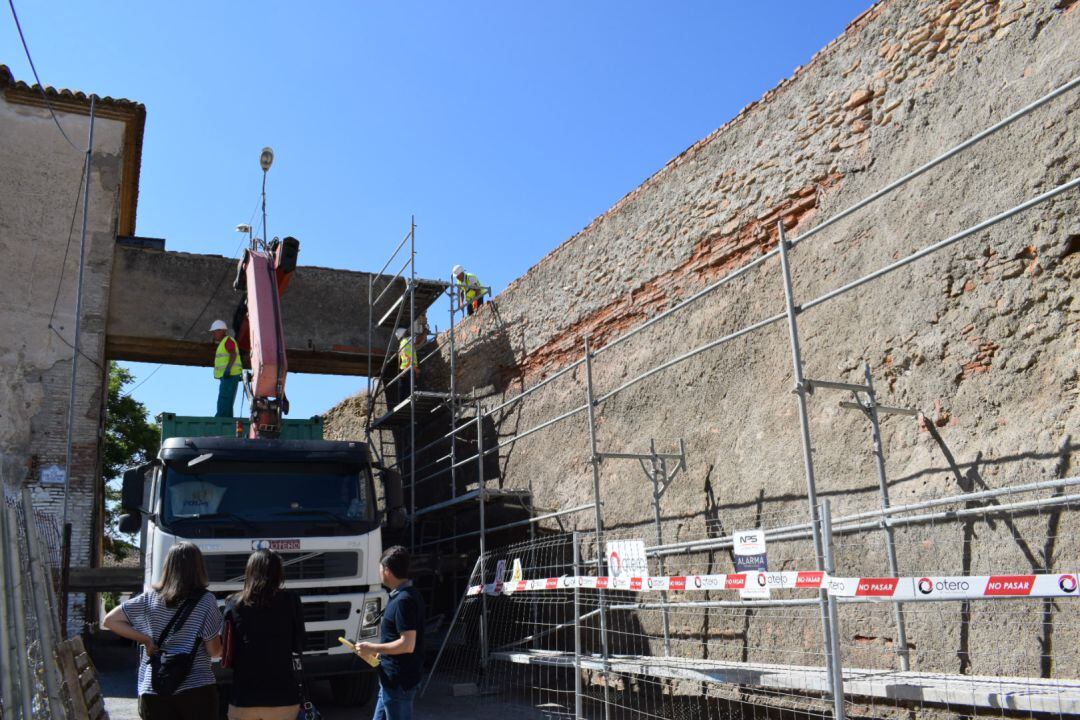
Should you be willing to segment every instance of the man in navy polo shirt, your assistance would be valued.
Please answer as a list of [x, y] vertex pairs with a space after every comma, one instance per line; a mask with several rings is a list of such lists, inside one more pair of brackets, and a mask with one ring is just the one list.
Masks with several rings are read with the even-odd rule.
[[424, 604], [419, 592], [408, 578], [410, 557], [403, 546], [393, 546], [384, 552], [380, 561], [381, 583], [390, 589], [389, 600], [380, 625], [380, 641], [376, 643], [363, 642], [356, 645], [356, 652], [369, 661], [378, 655], [380, 689], [373, 720], [410, 720], [412, 713], [412, 700], [423, 673]]

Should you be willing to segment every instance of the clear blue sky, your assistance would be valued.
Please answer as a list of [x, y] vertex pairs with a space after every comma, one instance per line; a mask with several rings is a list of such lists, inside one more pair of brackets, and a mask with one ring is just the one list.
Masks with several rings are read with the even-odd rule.
[[[657, 2], [293, 3], [45, 3], [15, 0], [37, 68], [46, 84], [138, 100], [147, 106], [137, 230], [140, 235], [166, 238], [169, 249], [230, 255], [238, 248], [234, 225], [249, 220], [259, 191], [258, 151], [269, 144], [278, 155], [269, 179], [269, 234], [291, 234], [301, 239], [301, 264], [377, 270], [416, 214], [420, 275], [445, 278], [459, 261], [498, 291], [694, 142], [722, 125], [809, 59], [872, 3], [868, 0], [820, 2]], [[208, 368], [164, 367], [134, 393], [154, 413], [213, 414], [216, 388]], [[293, 418], [323, 412], [364, 385], [361, 378], [292, 375], [288, 384]], [[19, 79], [33, 81], [6, 7], [0, 17], [0, 58]], [[140, 380], [156, 366], [129, 364]], [[445, 329], [446, 313], [438, 310], [431, 321]]]

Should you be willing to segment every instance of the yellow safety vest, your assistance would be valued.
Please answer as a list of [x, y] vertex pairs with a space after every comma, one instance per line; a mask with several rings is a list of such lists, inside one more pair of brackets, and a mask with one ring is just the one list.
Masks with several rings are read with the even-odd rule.
[[483, 287], [478, 279], [474, 274], [466, 273], [464, 281], [460, 280], [458, 282], [459, 288], [463, 288], [465, 295], [465, 299], [467, 303], [471, 303], [481, 295], [483, 291]]
[[[219, 379], [223, 378], [229, 363], [230, 355], [226, 348], [226, 343], [230, 340], [236, 343], [235, 339], [230, 336], [226, 335], [218, 345], [215, 356], [214, 371], [214, 378]], [[234, 376], [242, 374], [242, 364], [237, 345], [237, 350], [236, 359], [230, 370], [230, 376]]]
[[399, 343], [399, 369], [402, 371], [407, 370], [412, 368], [416, 361], [415, 350], [409, 337], [401, 337]]

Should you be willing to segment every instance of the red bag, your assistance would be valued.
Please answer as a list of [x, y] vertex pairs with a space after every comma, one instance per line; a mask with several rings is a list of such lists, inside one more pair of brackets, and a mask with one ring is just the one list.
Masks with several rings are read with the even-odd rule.
[[227, 669], [234, 668], [235, 629], [231, 620], [227, 617], [223, 621], [222, 644], [221, 666]]

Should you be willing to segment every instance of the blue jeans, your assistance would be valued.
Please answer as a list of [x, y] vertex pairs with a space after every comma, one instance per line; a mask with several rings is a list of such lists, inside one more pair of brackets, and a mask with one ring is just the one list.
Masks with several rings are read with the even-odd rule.
[[219, 391], [217, 401], [217, 406], [216, 417], [233, 417], [233, 409], [238, 389], [240, 379], [241, 375], [232, 375], [220, 378], [219, 383]]
[[398, 688], [387, 688], [380, 684], [379, 692], [374, 714], [373, 720], [411, 720], [412, 714], [412, 702], [417, 688], [405, 690]]

